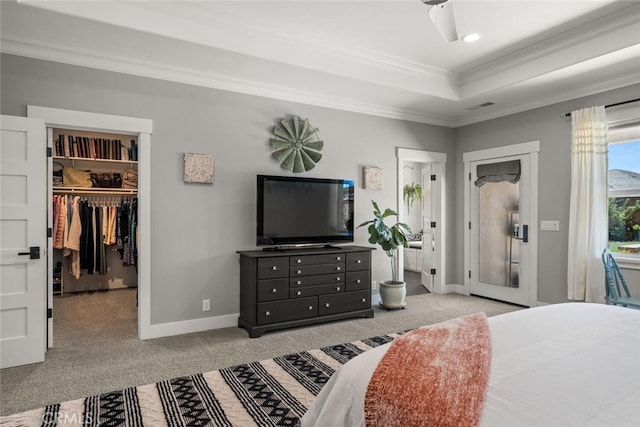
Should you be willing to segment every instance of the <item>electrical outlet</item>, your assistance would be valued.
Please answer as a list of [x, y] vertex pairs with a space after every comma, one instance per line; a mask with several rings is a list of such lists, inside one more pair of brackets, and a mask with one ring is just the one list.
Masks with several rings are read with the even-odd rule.
[[376, 290], [377, 288], [377, 283], [376, 281], [372, 281], [371, 284], [371, 288], [372, 290]]
[[202, 302], [202, 311], [210, 311], [210, 299], [203, 299]]

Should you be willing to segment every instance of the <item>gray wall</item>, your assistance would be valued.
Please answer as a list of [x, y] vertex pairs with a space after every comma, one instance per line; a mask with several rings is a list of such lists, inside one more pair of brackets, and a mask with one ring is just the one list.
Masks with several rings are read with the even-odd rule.
[[[308, 119], [318, 128], [325, 145], [321, 162], [305, 176], [355, 179], [358, 185], [356, 192], [356, 225], [372, 217], [370, 199], [375, 199], [383, 208], [396, 207], [396, 146], [447, 153], [449, 159], [454, 159], [454, 129], [383, 118], [210, 89], [2, 54], [1, 61], [1, 114], [26, 116], [26, 105], [33, 105], [152, 119], [154, 125], [151, 148], [151, 323], [157, 324], [239, 312], [239, 274], [236, 250], [255, 248], [255, 174], [287, 174], [271, 156], [268, 139], [275, 120], [292, 113]], [[214, 155], [214, 185], [184, 184], [183, 179], [183, 152], [210, 153]], [[384, 187], [382, 191], [362, 190], [362, 166], [376, 166], [384, 169]], [[373, 254], [373, 280], [387, 280], [390, 276], [389, 261], [380, 249]], [[454, 245], [449, 245], [448, 277], [454, 277], [455, 259]], [[455, 167], [449, 167], [447, 192], [453, 193], [455, 186]], [[356, 243], [368, 246], [366, 230], [362, 229], [356, 232]], [[201, 299], [211, 298], [212, 312], [201, 312]], [[453, 216], [452, 199], [447, 208]]]
[[[455, 129], [382, 118], [264, 98], [7, 55], [1, 55], [1, 114], [25, 116], [27, 104], [153, 119], [154, 125], [151, 152], [151, 204], [152, 208], [151, 311], [153, 324], [235, 313], [238, 309], [238, 265], [235, 250], [254, 248], [255, 206], [255, 174], [287, 174], [270, 155], [268, 138], [275, 119], [292, 114], [309, 118], [325, 142], [322, 161], [305, 176], [355, 179], [358, 185], [356, 192], [356, 224], [371, 218], [371, 198], [384, 207], [396, 207], [396, 146], [448, 153], [446, 214], [449, 219], [445, 235], [453, 237], [447, 245], [447, 283], [463, 283], [463, 152], [535, 140], [540, 140], [539, 220], [560, 220], [560, 232], [541, 232], [539, 236], [538, 300], [550, 303], [566, 301], [567, 234], [570, 186], [570, 123], [564, 114], [575, 109], [640, 97], [640, 84], [555, 105]], [[212, 153], [215, 158], [214, 185], [187, 185], [182, 182], [182, 157], [184, 152]], [[362, 166], [377, 166], [385, 170], [383, 191], [362, 190]], [[386, 280], [390, 276], [389, 259], [379, 250], [374, 252], [372, 280]], [[366, 230], [357, 230], [356, 243], [368, 246]], [[211, 298], [212, 312], [201, 312], [203, 298]], [[629, 281], [637, 285], [639, 272], [628, 270]]]
[[[640, 97], [640, 84], [570, 101], [456, 129], [456, 165], [457, 170], [456, 201], [457, 206], [462, 207], [464, 186], [462, 154], [466, 152], [537, 140], [540, 140], [539, 167], [539, 220], [560, 220], [560, 232], [540, 232], [538, 251], [538, 300], [547, 303], [567, 302], [567, 271], [568, 229], [570, 186], [570, 119], [565, 117], [565, 113], [578, 109], [598, 105], [604, 105]], [[463, 226], [456, 227], [456, 259], [463, 260]], [[463, 266], [461, 261], [457, 266], [456, 277], [457, 283], [463, 283]], [[462, 208], [457, 210], [456, 222], [461, 225], [464, 223]], [[637, 281], [638, 277], [637, 271], [626, 270], [625, 275]]]

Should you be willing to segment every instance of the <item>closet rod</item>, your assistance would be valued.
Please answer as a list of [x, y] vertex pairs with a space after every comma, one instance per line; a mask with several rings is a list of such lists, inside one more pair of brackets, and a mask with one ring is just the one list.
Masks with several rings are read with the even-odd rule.
[[[637, 99], [633, 99], [619, 102], [610, 104], [604, 106], [605, 108], [609, 108], [627, 104], [636, 102], [640, 101], [640, 98], [635, 98]], [[569, 117], [571, 116], [571, 112], [565, 114], [565, 117]]]
[[137, 190], [116, 190], [112, 191], [84, 189], [83, 190], [75, 189], [55, 189], [54, 187], [53, 192], [55, 194], [86, 194], [107, 196], [122, 195], [137, 195]]

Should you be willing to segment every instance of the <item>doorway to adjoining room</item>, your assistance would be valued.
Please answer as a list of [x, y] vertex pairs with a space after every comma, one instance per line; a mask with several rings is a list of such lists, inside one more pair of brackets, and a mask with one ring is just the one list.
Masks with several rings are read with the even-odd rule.
[[401, 249], [399, 262], [400, 278], [406, 282], [407, 296], [431, 292], [444, 293], [444, 241], [443, 237], [444, 223], [443, 206], [446, 154], [407, 149], [398, 149], [398, 212], [400, 221], [406, 223], [413, 232], [408, 236], [408, 247]]

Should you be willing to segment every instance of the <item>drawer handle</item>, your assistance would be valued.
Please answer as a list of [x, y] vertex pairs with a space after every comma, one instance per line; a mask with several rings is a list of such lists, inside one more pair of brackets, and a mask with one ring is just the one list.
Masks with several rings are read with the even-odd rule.
[[301, 274], [301, 270], [297, 270], [297, 274]]
[[358, 264], [362, 263], [362, 260], [358, 259], [359, 260], [356, 260], [357, 265]]
[[340, 261], [341, 259], [340, 255], [339, 257], [338, 255], [336, 258], [337, 261]]
[[271, 312], [270, 314], [270, 311], [266, 311], [265, 314], [265, 316], [270, 316]]
[[340, 291], [341, 289], [341, 287], [339, 286], [335, 288], [337, 289], [335, 290]]
[[366, 298], [362, 298], [361, 302], [366, 303]]
[[360, 284], [361, 282], [360, 278], [359, 280], [358, 278], [356, 281], [357, 284]]
[[340, 271], [341, 269], [340, 265], [339, 267], [338, 265], [336, 268], [336, 271]]
[[314, 307], [310, 305], [308, 308], [310, 310], [314, 309], [312, 308]]
[[297, 285], [301, 285], [301, 281], [299, 279], [296, 283]]
[[340, 276], [337, 276], [336, 280], [339, 281], [341, 280]]
[[296, 295], [299, 296], [301, 296], [302, 292], [301, 294], [301, 291], [297, 291]]
[[277, 293], [277, 288], [273, 288], [272, 291], [272, 293]]
[[330, 305], [329, 303], [325, 303], [325, 307], [327, 308], [331, 306]]
[[277, 270], [277, 266], [272, 266], [272, 270], [274, 271]]
[[297, 262], [299, 265], [301, 263], [301, 259], [297, 259], [296, 263]]

